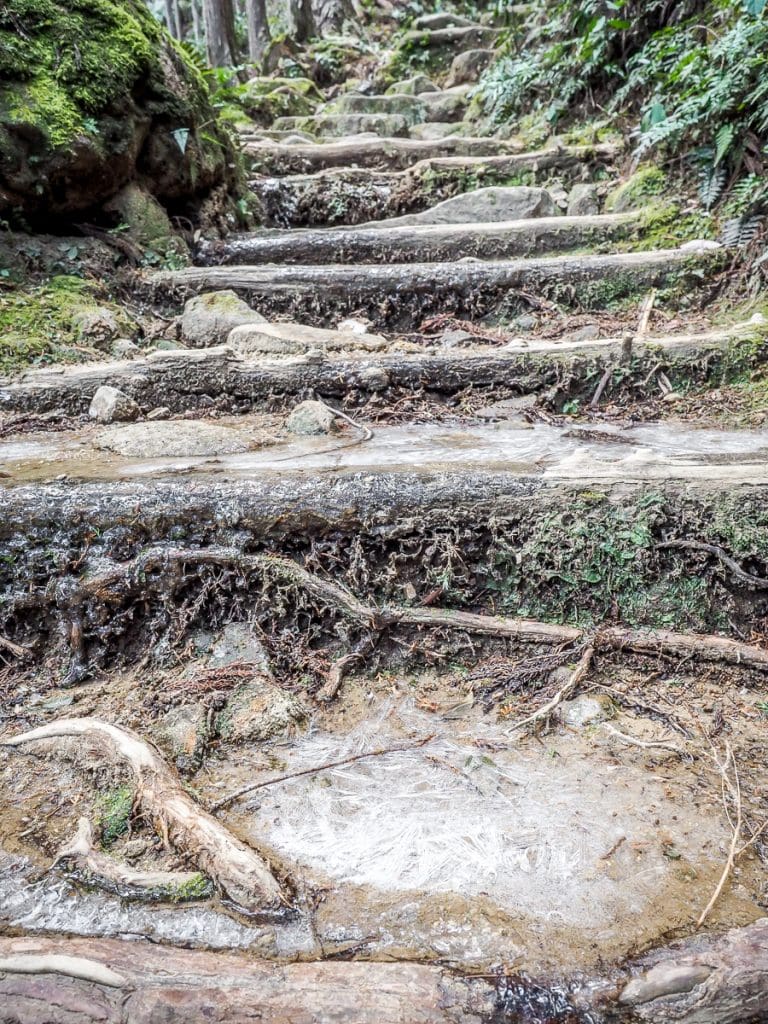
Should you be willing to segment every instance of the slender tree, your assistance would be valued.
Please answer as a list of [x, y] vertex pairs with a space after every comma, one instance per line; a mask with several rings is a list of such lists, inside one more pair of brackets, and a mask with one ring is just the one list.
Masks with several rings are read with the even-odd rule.
[[266, 0], [246, 0], [246, 10], [248, 33], [248, 39], [249, 59], [259, 65], [262, 61], [271, 41], [271, 36], [267, 19]]
[[234, 16], [234, 8], [232, 0], [203, 0], [203, 17], [205, 28], [207, 57], [209, 64], [213, 67], [231, 67], [237, 64], [237, 51]]
[[361, 12], [356, 7], [352, 0], [312, 0], [312, 5], [316, 32], [320, 34], [339, 31], [346, 20], [350, 19], [354, 20]]

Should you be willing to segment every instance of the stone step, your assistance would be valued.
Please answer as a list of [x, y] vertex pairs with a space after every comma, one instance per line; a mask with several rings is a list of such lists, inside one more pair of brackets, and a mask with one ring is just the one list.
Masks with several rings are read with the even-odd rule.
[[[470, 387], [476, 390], [506, 388], [517, 394], [539, 394], [566, 379], [562, 401], [589, 398], [606, 367], [620, 364], [624, 344], [621, 338], [547, 341], [521, 337], [503, 346], [477, 342], [468, 348], [442, 349], [438, 338], [431, 352], [402, 352], [395, 341], [382, 352], [336, 352], [323, 346], [316, 330], [293, 324], [283, 358], [276, 358], [276, 347], [269, 356], [239, 358], [232, 347], [224, 345], [203, 349], [156, 352], [134, 360], [29, 370], [20, 380], [0, 386], [0, 414], [86, 414], [95, 393], [102, 386], [116, 387], [146, 411], [163, 406], [175, 414], [209, 406], [212, 399], [219, 411], [274, 409], [276, 404], [310, 393], [336, 401], [354, 395], [358, 401], [383, 393], [395, 396], [426, 391], [448, 397]], [[621, 392], [642, 396], [657, 386], [650, 378], [654, 366], [664, 371], [674, 388], [720, 381], [728, 367], [743, 359], [746, 365], [754, 347], [755, 325], [746, 322], [725, 329], [693, 334], [651, 336], [633, 346], [631, 359], [611, 386], [611, 397]], [[248, 327], [235, 332], [248, 338]], [[254, 332], [261, 333], [265, 325], [255, 325]]]
[[453, 25], [429, 30], [411, 30], [402, 37], [398, 48], [411, 52], [421, 50], [447, 50], [452, 56], [462, 51], [494, 47], [499, 34], [493, 27], [471, 24], [464, 26]]
[[534, 292], [538, 297], [595, 310], [655, 287], [674, 286], [691, 291], [700, 286], [702, 276], [719, 262], [718, 253], [675, 250], [608, 255], [576, 255], [510, 260], [374, 265], [241, 266], [195, 267], [152, 274], [147, 281], [156, 294], [233, 289], [251, 298], [262, 315], [285, 316], [322, 327], [335, 318], [364, 312], [376, 326], [413, 330], [423, 317], [448, 312], [469, 318], [512, 315], [526, 304], [521, 292]]
[[250, 234], [200, 245], [196, 261], [205, 265], [283, 263], [378, 263], [389, 260], [396, 263], [423, 263], [455, 261], [465, 258], [500, 259], [596, 246], [631, 237], [641, 231], [641, 220], [636, 213], [584, 217], [552, 216], [510, 221], [445, 224], [381, 225], [340, 229], [314, 229]]
[[[490, 138], [472, 138], [453, 136], [440, 140], [421, 141], [398, 137], [389, 138], [379, 137], [347, 138], [303, 145], [290, 145], [269, 141], [251, 141], [245, 135], [244, 150], [253, 173], [276, 175], [300, 174], [331, 168], [350, 168], [361, 167], [394, 170], [404, 170], [421, 161], [447, 157], [486, 157], [520, 155], [520, 146], [517, 142]], [[348, 115], [357, 118], [366, 118], [370, 115]], [[403, 123], [403, 133], [407, 134], [408, 126]]]
[[263, 223], [268, 227], [315, 226], [339, 224], [356, 224], [420, 212], [442, 200], [484, 186], [502, 186], [523, 180], [530, 184], [543, 183], [554, 176], [567, 183], [603, 172], [620, 154], [616, 146], [601, 145], [590, 147], [564, 147], [511, 155], [484, 157], [453, 156], [422, 160], [406, 170], [392, 171], [342, 167], [322, 170], [312, 174], [295, 174], [285, 177], [262, 176], [251, 181], [250, 186], [260, 203]]
[[403, 114], [387, 113], [321, 113], [312, 116], [302, 117], [281, 117], [274, 122], [274, 129], [283, 132], [295, 132], [306, 133], [321, 139], [347, 139], [353, 136], [368, 134], [377, 136], [383, 139], [408, 138], [412, 124], [417, 123]]

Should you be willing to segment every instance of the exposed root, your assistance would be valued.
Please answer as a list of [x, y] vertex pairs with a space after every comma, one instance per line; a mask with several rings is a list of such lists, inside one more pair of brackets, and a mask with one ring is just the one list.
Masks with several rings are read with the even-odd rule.
[[559, 705], [573, 694], [590, 669], [594, 653], [594, 646], [589, 646], [583, 652], [574, 670], [565, 685], [542, 707], [532, 714], [521, 721], [513, 724], [511, 731], [517, 731], [531, 726], [547, 718]]
[[27, 648], [12, 641], [1, 635], [0, 636], [0, 650], [4, 650], [8, 652], [13, 656], [17, 658], [25, 658], [29, 656], [30, 652]]
[[679, 756], [685, 756], [685, 751], [677, 745], [661, 740], [643, 740], [629, 735], [617, 729], [609, 723], [604, 724], [605, 730], [615, 737], [623, 742], [644, 750], [651, 749], [662, 749], [676, 754]]
[[[378, 606], [364, 603], [345, 586], [324, 579], [306, 570], [291, 559], [269, 554], [247, 554], [230, 546], [193, 549], [159, 545], [147, 549], [131, 561], [116, 564], [77, 581], [65, 580], [58, 586], [56, 600], [67, 624], [74, 665], [69, 678], [81, 676], [85, 669], [83, 613], [87, 601], [116, 602], [151, 589], [146, 577], [151, 573], [175, 574], [180, 580], [185, 566], [212, 566], [241, 571], [244, 575], [259, 573], [302, 589], [310, 596], [354, 623], [377, 634], [393, 626], [452, 629], [528, 643], [552, 645], [590, 643], [594, 648], [726, 663], [768, 673], [768, 649], [715, 635], [678, 633], [660, 629], [640, 629], [612, 626], [599, 629], [592, 637], [582, 629], [526, 619], [501, 617], [433, 607]], [[46, 591], [24, 596], [24, 602], [49, 600]]]
[[61, 848], [51, 868], [62, 866], [85, 882], [126, 899], [136, 899], [175, 902], [188, 902], [207, 898], [212, 895], [212, 887], [199, 872], [165, 871], [142, 872], [136, 871], [101, 852], [94, 844], [92, 828], [88, 818], [80, 817], [75, 837]]
[[98, 961], [79, 956], [71, 956], [53, 953], [35, 954], [19, 953], [0, 957], [0, 973], [35, 975], [48, 974], [58, 975], [112, 988], [122, 988], [128, 985], [128, 980], [105, 964]]
[[702, 542], [689, 540], [674, 540], [661, 543], [657, 545], [657, 549], [676, 549], [700, 551], [715, 556], [731, 574], [737, 582], [752, 590], [761, 589], [768, 589], [768, 579], [756, 576], [746, 572], [722, 547]]
[[285, 907], [286, 901], [266, 862], [253, 850], [238, 839], [210, 814], [200, 808], [185, 791], [177, 777], [154, 750], [136, 734], [93, 718], [61, 720], [2, 741], [2, 746], [13, 747], [40, 740], [78, 738], [92, 746], [97, 755], [109, 761], [125, 763], [132, 770], [137, 783], [137, 800], [157, 830], [180, 853], [190, 858], [221, 889], [222, 893], [240, 908], [249, 913], [276, 912]]

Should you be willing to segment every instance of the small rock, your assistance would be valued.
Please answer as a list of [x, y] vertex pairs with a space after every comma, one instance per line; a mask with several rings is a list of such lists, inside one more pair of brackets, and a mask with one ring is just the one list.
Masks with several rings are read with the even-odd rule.
[[598, 339], [600, 336], [600, 329], [598, 325], [592, 324], [588, 324], [566, 336], [567, 341], [572, 342], [580, 342]]
[[495, 58], [495, 52], [490, 49], [472, 49], [459, 54], [453, 60], [446, 83], [446, 88], [452, 88], [459, 85], [477, 82], [481, 75]]
[[360, 372], [359, 379], [362, 386], [368, 390], [373, 392], [386, 390], [390, 383], [390, 376], [382, 367], [367, 367]]
[[698, 239], [683, 243], [680, 247], [680, 251], [688, 252], [715, 251], [724, 247], [720, 243], [709, 239]]
[[296, 406], [286, 420], [285, 427], [288, 432], [298, 435], [307, 436], [332, 433], [337, 429], [335, 413], [321, 402], [308, 400]]
[[140, 409], [136, 402], [118, 389], [110, 386], [100, 386], [96, 392], [89, 407], [89, 416], [101, 423], [123, 422], [136, 420], [140, 414]]
[[371, 326], [370, 322], [357, 319], [350, 318], [340, 322], [337, 326], [337, 330], [342, 331], [347, 331], [354, 334], [360, 335], [367, 334]]
[[79, 340], [98, 347], [110, 344], [117, 338], [120, 331], [120, 327], [115, 315], [110, 309], [103, 307], [89, 307], [76, 312], [72, 318], [72, 324]]
[[591, 216], [599, 214], [600, 207], [597, 186], [591, 183], [577, 183], [572, 189], [568, 197], [567, 212], [569, 216]]
[[157, 351], [187, 351], [187, 346], [177, 341], [170, 339], [159, 339], [154, 345], [154, 349]]
[[297, 696], [277, 686], [266, 676], [255, 675], [253, 680], [239, 687], [233, 694], [224, 710], [217, 718], [217, 728], [222, 737], [233, 742], [264, 741], [286, 732], [293, 725], [309, 716], [307, 707]]
[[148, 421], [164, 420], [169, 418], [171, 414], [171, 410], [167, 407], [157, 407], [149, 412], [146, 417]]
[[387, 89], [387, 94], [406, 95], [420, 95], [426, 93], [440, 92], [439, 87], [432, 82], [428, 77], [420, 74], [399, 82], [395, 83]]
[[269, 658], [258, 636], [248, 623], [228, 623], [210, 651], [209, 664], [211, 668], [224, 667], [235, 663], [253, 665], [256, 670], [265, 675], [270, 675]]
[[563, 702], [560, 709], [562, 720], [567, 726], [582, 727], [603, 720], [606, 716], [604, 707], [599, 699], [584, 695], [571, 700]]
[[441, 345], [445, 348], [453, 348], [463, 344], [471, 344], [475, 339], [471, 333], [461, 330], [450, 330], [444, 332], [440, 338]]
[[195, 296], [186, 303], [181, 319], [181, 331], [183, 340], [193, 347], [204, 348], [225, 343], [231, 331], [238, 326], [257, 323], [266, 323], [265, 319], [242, 300], [231, 289]]
[[768, 319], [762, 312], [757, 312], [750, 318], [749, 323], [755, 325], [764, 325], [768, 323]]
[[538, 324], [538, 320], [534, 315], [525, 313], [527, 314], [521, 314], [512, 320], [512, 326], [517, 330], [526, 332], [534, 330]]
[[679, 393], [672, 391], [665, 393], [662, 398], [662, 401], [668, 404], [672, 404], [680, 400], [682, 397]]
[[200, 766], [204, 755], [208, 733], [206, 712], [204, 706], [195, 704], [174, 708], [165, 714], [158, 723], [155, 734], [155, 738], [158, 744], [173, 760], [180, 771], [193, 771]]
[[134, 342], [129, 339], [123, 338], [118, 338], [113, 343], [111, 349], [112, 355], [121, 359], [128, 358], [132, 358], [140, 354], [140, 349]]
[[137, 838], [128, 841], [122, 846], [121, 855], [128, 863], [133, 863], [137, 861], [149, 851], [149, 843], [144, 839]]

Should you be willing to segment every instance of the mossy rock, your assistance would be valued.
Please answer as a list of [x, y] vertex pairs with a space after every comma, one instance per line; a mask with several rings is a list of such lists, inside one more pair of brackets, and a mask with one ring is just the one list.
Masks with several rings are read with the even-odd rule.
[[622, 183], [606, 198], [605, 211], [618, 213], [645, 207], [650, 200], [657, 199], [664, 194], [668, 186], [665, 173], [659, 168], [651, 164], [640, 168], [626, 181]]
[[139, 179], [161, 203], [190, 203], [231, 179], [234, 151], [227, 135], [218, 128], [203, 77], [140, 0], [9, 0], [0, 7], [0, 217], [31, 223], [54, 216], [65, 219], [100, 206], [133, 179]]
[[384, 96], [368, 96], [358, 93], [348, 93], [340, 97], [324, 109], [324, 113], [330, 114], [357, 115], [356, 114], [404, 117], [411, 126], [425, 121], [426, 113], [425, 102], [415, 96], [403, 94], [388, 94]]

